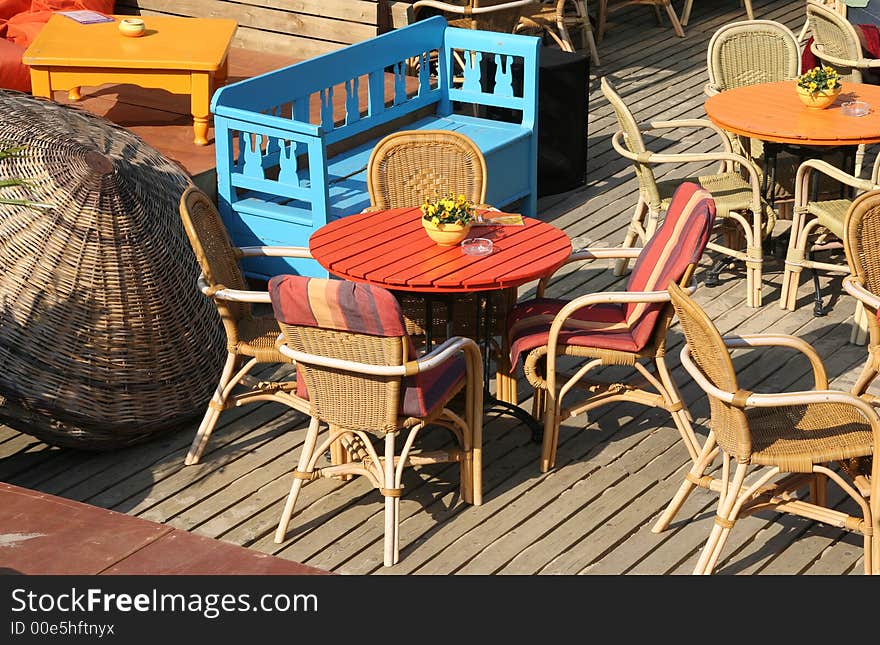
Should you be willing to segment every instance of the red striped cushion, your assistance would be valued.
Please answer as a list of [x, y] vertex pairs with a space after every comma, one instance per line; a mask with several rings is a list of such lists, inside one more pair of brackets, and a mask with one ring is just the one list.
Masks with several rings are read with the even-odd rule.
[[[385, 337], [408, 337], [399, 304], [390, 292], [381, 287], [340, 280], [319, 279], [293, 275], [278, 275], [269, 280], [269, 293], [276, 319], [291, 325], [305, 326]], [[400, 413], [405, 416], [422, 417], [431, 414], [440, 406], [446, 403], [465, 378], [465, 359], [459, 354], [429, 372], [419, 373], [403, 380]], [[304, 380], [299, 377], [297, 394], [303, 398], [308, 398]], [[415, 357], [416, 353], [413, 344], [409, 340], [409, 357]]]
[[[714, 223], [715, 204], [708, 192], [694, 183], [686, 182], [677, 187], [663, 222], [639, 255], [627, 283], [626, 291], [663, 291], [670, 280], [679, 281], [688, 265], [698, 261], [707, 243]], [[593, 305], [580, 310], [566, 323], [560, 336], [560, 343], [634, 352], [642, 350], [649, 341], [658, 317], [666, 303], [629, 303], [622, 305]], [[511, 365], [515, 366], [521, 354], [546, 344], [553, 318], [568, 300], [536, 299], [516, 305], [508, 319]]]

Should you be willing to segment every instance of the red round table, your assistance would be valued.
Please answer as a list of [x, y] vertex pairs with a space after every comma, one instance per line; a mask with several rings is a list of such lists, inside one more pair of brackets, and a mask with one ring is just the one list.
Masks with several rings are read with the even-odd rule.
[[[440, 247], [428, 237], [421, 224], [421, 211], [417, 206], [356, 214], [336, 220], [322, 227], [311, 236], [309, 246], [312, 256], [333, 275], [349, 280], [376, 285], [395, 291], [408, 291], [429, 294], [504, 291], [500, 313], [503, 317], [516, 300], [516, 287], [550, 274], [561, 266], [571, 255], [571, 241], [565, 232], [551, 225], [532, 218], [523, 218], [523, 225], [477, 226], [472, 228], [469, 237], [484, 237], [493, 240], [493, 253], [483, 256], [469, 256], [458, 246]], [[502, 339], [501, 356], [497, 367], [496, 390], [501, 404], [514, 404], [510, 411], [523, 420], [534, 421], [517, 406], [516, 381], [510, 377], [506, 351], [506, 340]], [[489, 340], [483, 337], [484, 354]], [[489, 359], [483, 355], [486, 367]]]

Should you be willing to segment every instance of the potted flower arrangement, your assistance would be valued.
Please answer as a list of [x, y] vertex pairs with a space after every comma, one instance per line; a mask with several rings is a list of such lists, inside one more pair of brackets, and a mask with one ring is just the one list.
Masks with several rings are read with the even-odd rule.
[[462, 194], [450, 194], [441, 198], [426, 198], [421, 206], [422, 216], [421, 222], [429, 237], [441, 246], [452, 246], [457, 244], [467, 236], [474, 221], [475, 217], [474, 205]]
[[799, 76], [797, 80], [797, 92], [803, 103], [809, 108], [823, 109], [831, 106], [841, 91], [841, 85], [838, 72], [830, 66], [817, 66]]

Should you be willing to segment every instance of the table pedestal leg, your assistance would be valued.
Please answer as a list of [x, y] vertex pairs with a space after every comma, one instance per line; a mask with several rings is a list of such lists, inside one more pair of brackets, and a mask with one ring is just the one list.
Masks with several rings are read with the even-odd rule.
[[191, 111], [194, 122], [194, 143], [198, 145], [208, 145], [207, 137], [210, 112], [209, 110], [211, 75], [207, 72], [193, 72], [191, 75]]

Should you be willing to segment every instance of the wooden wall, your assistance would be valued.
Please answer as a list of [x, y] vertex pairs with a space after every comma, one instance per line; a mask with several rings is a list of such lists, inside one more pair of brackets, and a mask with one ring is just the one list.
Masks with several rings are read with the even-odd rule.
[[239, 26], [233, 45], [259, 51], [266, 51], [304, 59], [334, 50], [346, 45], [370, 38], [385, 30], [390, 23], [388, 0], [122, 0], [116, 0], [115, 11], [119, 14], [166, 15], [231, 18], [237, 21]]

